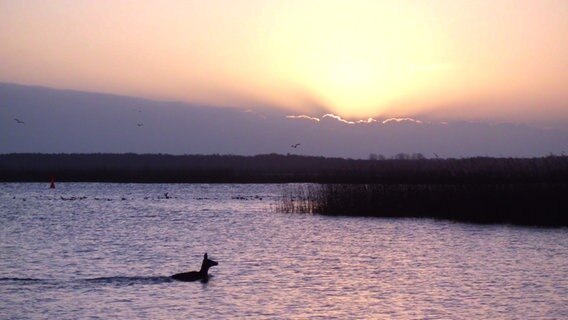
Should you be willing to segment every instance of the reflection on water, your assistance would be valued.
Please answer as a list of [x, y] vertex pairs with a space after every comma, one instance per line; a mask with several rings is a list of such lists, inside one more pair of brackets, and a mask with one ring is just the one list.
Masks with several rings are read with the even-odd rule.
[[[411, 319], [568, 318], [568, 233], [566, 229], [537, 229], [506, 226], [481, 226], [429, 220], [321, 217], [316, 215], [278, 214], [271, 211], [281, 187], [277, 185], [204, 185], [58, 184], [54, 191], [43, 184], [1, 184], [0, 190], [0, 307], [3, 317], [14, 317], [73, 319], [90, 317], [172, 319], [205, 318], [375, 318]], [[209, 271], [213, 278], [207, 283], [172, 282], [168, 275], [199, 269], [204, 251], [220, 264]]]

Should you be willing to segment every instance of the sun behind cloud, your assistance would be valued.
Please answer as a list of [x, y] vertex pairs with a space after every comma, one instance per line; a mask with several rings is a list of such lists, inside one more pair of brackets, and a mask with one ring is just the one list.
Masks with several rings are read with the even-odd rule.
[[378, 116], [391, 111], [398, 101], [421, 90], [427, 90], [430, 84], [447, 76], [448, 70], [430, 69], [428, 74], [429, 81], [424, 81], [425, 72], [418, 73], [415, 66], [426, 66], [446, 64], [442, 39], [437, 39], [439, 32], [416, 12], [408, 11], [401, 17], [403, 8], [397, 2], [356, 2], [352, 3], [332, 1], [323, 6], [319, 2], [301, 3], [293, 2], [278, 14], [274, 14], [268, 43], [272, 53], [270, 66], [277, 75], [290, 81], [294, 81], [323, 99], [330, 111], [350, 117]]
[[275, 1], [253, 0], [231, 1], [155, 1], [143, 0], [132, 2], [98, 1], [31, 1], [0, 1], [0, 81], [121, 94], [164, 100], [177, 100], [194, 103], [249, 108], [259, 107], [284, 108], [293, 113], [316, 116], [330, 112], [350, 120], [376, 118], [405, 117], [428, 114], [441, 118], [486, 119], [496, 118], [507, 121], [530, 121], [537, 119], [550, 123], [561, 118], [567, 121], [568, 81], [568, 6], [566, 1], [499, 0], [375, 1], [353, 0]]

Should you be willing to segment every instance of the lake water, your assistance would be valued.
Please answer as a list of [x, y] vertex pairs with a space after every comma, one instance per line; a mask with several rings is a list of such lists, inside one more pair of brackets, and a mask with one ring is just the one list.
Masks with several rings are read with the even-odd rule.
[[[391, 319], [568, 319], [568, 230], [501, 226], [485, 226], [430, 220], [325, 217], [316, 215], [275, 213], [274, 208], [283, 186], [277, 185], [138, 184], [95, 184], [61, 183], [52, 191], [47, 184], [0, 184], [0, 319], [152, 319], [299, 318], [343, 319], [364, 318]], [[220, 264], [209, 271], [212, 277], [208, 283], [171, 281], [168, 275], [198, 269], [205, 252]]]

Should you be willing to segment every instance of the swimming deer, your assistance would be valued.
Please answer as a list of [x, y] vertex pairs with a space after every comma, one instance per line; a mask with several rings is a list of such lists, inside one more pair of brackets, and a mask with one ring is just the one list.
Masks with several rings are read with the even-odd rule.
[[203, 282], [207, 282], [209, 278], [208, 271], [210, 267], [218, 265], [218, 262], [208, 259], [207, 254], [205, 252], [200, 271], [193, 271], [182, 273], [175, 274], [171, 276], [172, 279], [180, 281], [187, 281], [185, 282], [201, 280]]

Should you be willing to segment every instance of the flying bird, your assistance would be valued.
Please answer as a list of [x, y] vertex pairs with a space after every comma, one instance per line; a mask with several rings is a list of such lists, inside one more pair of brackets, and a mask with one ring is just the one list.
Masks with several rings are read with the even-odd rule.
[[300, 143], [297, 143], [290, 146], [293, 148], [296, 148], [301, 145]]
[[142, 123], [138, 123], [136, 124], [138, 127], [142, 127], [144, 125]]
[[25, 124], [25, 122], [17, 118], [14, 118], [15, 121], [19, 124]]

